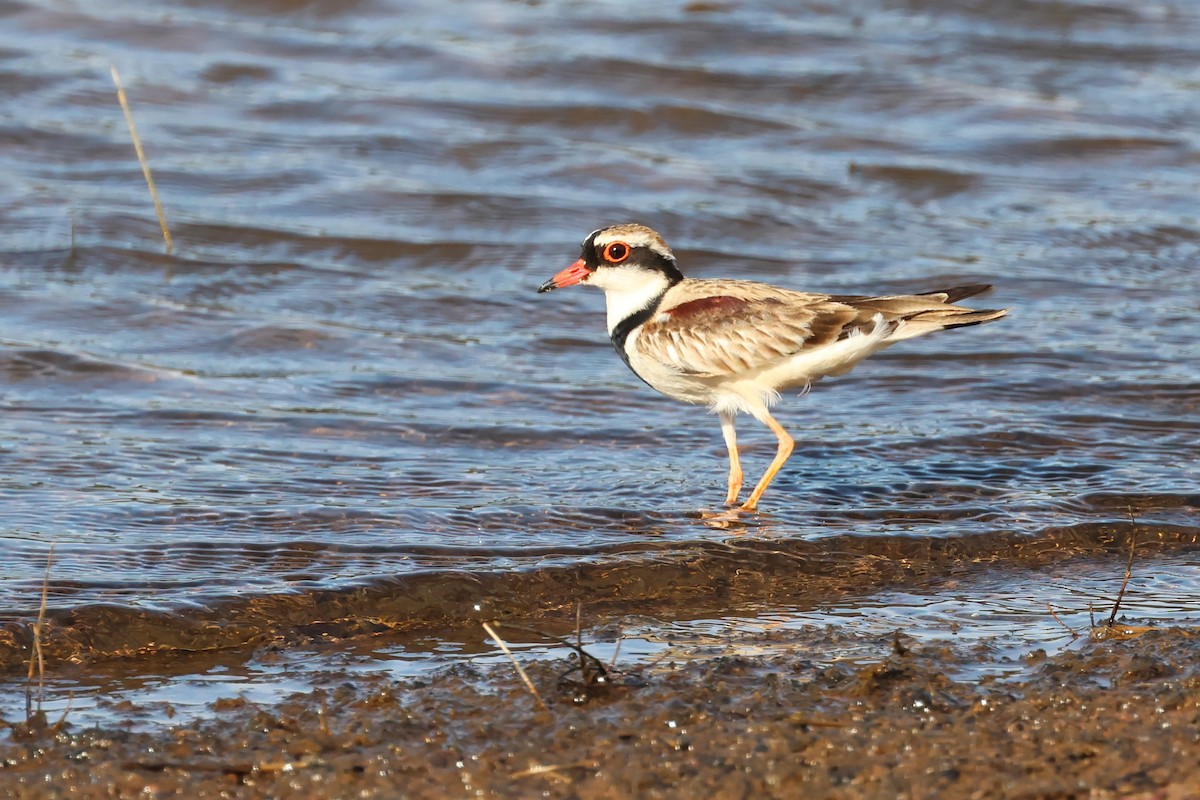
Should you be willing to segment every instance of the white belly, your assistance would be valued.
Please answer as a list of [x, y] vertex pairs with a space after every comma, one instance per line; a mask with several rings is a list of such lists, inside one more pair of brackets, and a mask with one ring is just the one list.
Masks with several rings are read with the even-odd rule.
[[633, 330], [626, 340], [625, 347], [630, 366], [646, 383], [659, 392], [674, 399], [693, 404], [713, 405], [719, 393], [716, 387], [719, 382], [711, 378], [706, 378], [685, 374], [654, 359], [641, 356], [635, 346], [640, 330]]
[[639, 376], [660, 393], [683, 402], [706, 405], [714, 412], [743, 412], [753, 414], [778, 402], [780, 392], [792, 389], [806, 390], [813, 383], [824, 377], [845, 374], [865, 358], [892, 343], [890, 336], [896, 330], [879, 316], [871, 332], [855, 334], [836, 342], [779, 359], [760, 369], [718, 376], [699, 376], [681, 372], [658, 361], [640, 354], [636, 345], [639, 330], [632, 331], [625, 343], [630, 365]]

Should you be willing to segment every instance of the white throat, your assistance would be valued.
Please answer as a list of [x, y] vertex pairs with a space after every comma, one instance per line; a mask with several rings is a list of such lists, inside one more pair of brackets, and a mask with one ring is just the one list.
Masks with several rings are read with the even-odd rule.
[[600, 268], [590, 276], [588, 283], [604, 290], [606, 296], [607, 316], [607, 327], [610, 335], [621, 322], [630, 316], [644, 309], [669, 288], [669, 279], [661, 272], [628, 267]]

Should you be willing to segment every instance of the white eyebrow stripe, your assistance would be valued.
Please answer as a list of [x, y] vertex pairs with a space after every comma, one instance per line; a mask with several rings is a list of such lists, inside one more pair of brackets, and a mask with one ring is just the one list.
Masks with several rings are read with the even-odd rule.
[[595, 236], [594, 245], [601, 250], [606, 246], [614, 242], [622, 242], [633, 248], [643, 247], [674, 263], [676, 261], [674, 255], [661, 239], [652, 232], [637, 229], [623, 228], [619, 226], [615, 228], [601, 229], [602, 235]]

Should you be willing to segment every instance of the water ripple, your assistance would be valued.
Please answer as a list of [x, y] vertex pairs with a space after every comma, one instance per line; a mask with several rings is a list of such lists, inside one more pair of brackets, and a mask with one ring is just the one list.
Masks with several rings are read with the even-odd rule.
[[[842, 595], [834, 584], [801, 585], [796, 566], [858, 577], [862, 597], [908, 568], [926, 573], [1115, 549], [1119, 532], [1191, 547], [1197, 527], [1199, 228], [1195, 213], [1200, 17], [1183, 7], [869, 2], [861, 6], [582, 4], [301, 3], [6, 2], [0, 36], [0, 453], [0, 614], [14, 648], [37, 608], [49, 545], [54, 543], [50, 605], [64, 638], [111, 653], [211, 647], [296, 631], [370, 631], [468, 614], [482, 585], [500, 611], [540, 602], [570, 605], [582, 585], [630, 602], [755, 602], [792, 591], [818, 603]], [[597, 226], [631, 218], [662, 229], [689, 275], [747, 278], [831, 293], [904, 292], [975, 280], [997, 285], [987, 304], [1014, 308], [1004, 322], [900, 345], [804, 397], [784, 397], [778, 415], [799, 443], [756, 518], [724, 529], [703, 518], [724, 497], [725, 453], [715, 417], [653, 396], [612, 354], [598, 292], [533, 293], [576, 255], [577, 241]], [[167, 256], [107, 73], [120, 65], [176, 239]], [[775, 451], [770, 432], [748, 419], [738, 424], [748, 475], [756, 476]]]

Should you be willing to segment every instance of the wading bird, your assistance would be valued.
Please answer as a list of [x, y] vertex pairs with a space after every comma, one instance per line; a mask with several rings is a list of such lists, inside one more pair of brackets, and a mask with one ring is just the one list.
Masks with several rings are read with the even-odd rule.
[[658, 232], [639, 224], [623, 224], [595, 230], [583, 241], [580, 258], [539, 287], [538, 293], [579, 284], [593, 285], [605, 291], [608, 331], [618, 355], [641, 380], [664, 395], [691, 404], [705, 405], [719, 416], [730, 462], [726, 505], [735, 506], [744, 480], [734, 432], [737, 412], [748, 413], [770, 428], [779, 441], [774, 459], [739, 511], [754, 511], [768, 486], [793, 452], [794, 440], [768, 411], [784, 390], [806, 389], [821, 377], [843, 375], [870, 355], [901, 340], [941, 330], [989, 322], [1005, 315], [1008, 309], [977, 310], [953, 304], [989, 289], [990, 285], [976, 284], [910, 295], [873, 296], [839, 296], [795, 291], [761, 283], [741, 280], [703, 280], [684, 278], [673, 254]]

